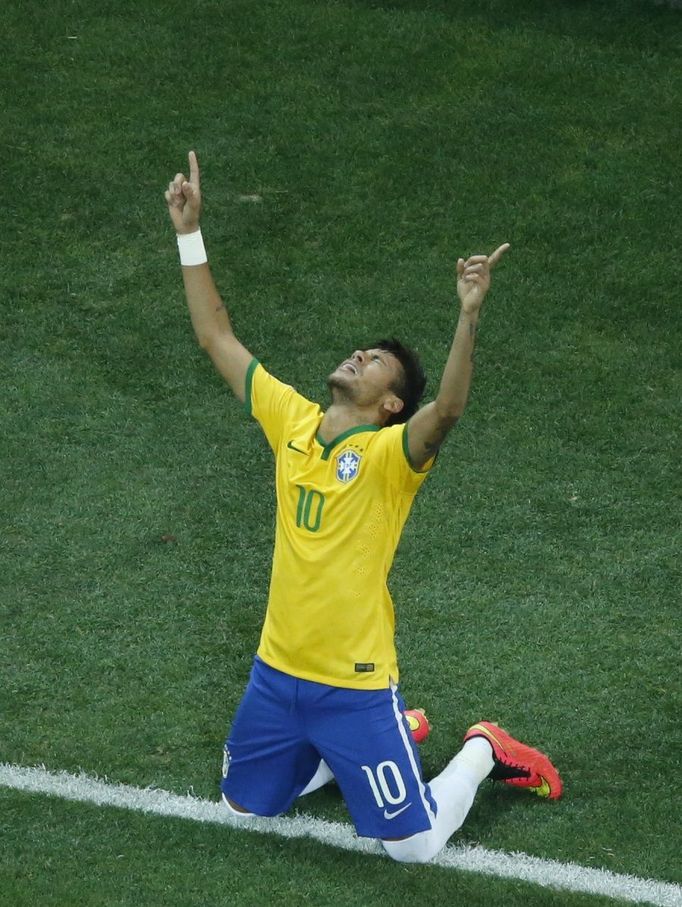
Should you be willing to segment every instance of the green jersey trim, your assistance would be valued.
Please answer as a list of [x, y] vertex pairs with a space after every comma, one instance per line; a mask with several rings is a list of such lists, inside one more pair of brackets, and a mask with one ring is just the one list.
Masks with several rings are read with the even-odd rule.
[[[430, 467], [422, 469], [417, 468], [412, 462], [409, 451], [408, 430], [408, 424], [406, 421], [402, 435], [402, 448], [407, 462], [411, 470], [416, 473], [421, 474], [429, 471]], [[433, 462], [429, 465], [433, 466]], [[434, 456], [433, 460], [435, 460]]]
[[318, 433], [315, 440], [324, 448], [321, 456], [321, 460], [328, 460], [332, 450], [351, 435], [358, 433], [379, 431], [380, 427], [375, 424], [357, 426], [349, 429], [339, 435], [330, 442], [326, 444]]
[[251, 361], [248, 367], [245, 378], [245, 389], [244, 408], [248, 416], [252, 416], [252, 400], [251, 396], [253, 377], [255, 370], [259, 364], [259, 361], [254, 357]]

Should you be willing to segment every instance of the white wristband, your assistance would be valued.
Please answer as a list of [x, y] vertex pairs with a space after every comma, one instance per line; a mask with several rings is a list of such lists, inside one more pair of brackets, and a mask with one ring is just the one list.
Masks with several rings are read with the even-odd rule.
[[189, 234], [177, 234], [177, 241], [180, 258], [180, 262], [182, 266], [195, 266], [207, 263], [207, 257], [200, 228], [196, 231]]

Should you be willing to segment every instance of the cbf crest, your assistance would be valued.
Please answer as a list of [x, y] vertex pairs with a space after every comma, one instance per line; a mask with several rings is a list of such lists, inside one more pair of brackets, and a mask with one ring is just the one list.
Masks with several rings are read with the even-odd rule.
[[361, 459], [361, 456], [353, 450], [347, 449], [340, 454], [336, 459], [337, 465], [336, 472], [336, 476], [338, 480], [345, 484], [349, 483], [357, 476]]

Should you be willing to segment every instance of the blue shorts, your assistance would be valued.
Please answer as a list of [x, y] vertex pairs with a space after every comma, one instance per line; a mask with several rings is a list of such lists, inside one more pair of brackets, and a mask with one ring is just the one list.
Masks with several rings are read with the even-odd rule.
[[403, 712], [406, 706], [396, 687], [374, 691], [346, 689], [299, 679], [274, 669], [256, 657], [245, 694], [238, 709], [225, 748], [226, 753], [221, 790], [228, 799], [258, 816], [273, 816], [287, 811], [310, 781], [323, 758], [332, 771], [360, 836], [388, 839], [406, 837], [431, 828], [437, 809], [428, 786], [422, 780], [420, 760]]

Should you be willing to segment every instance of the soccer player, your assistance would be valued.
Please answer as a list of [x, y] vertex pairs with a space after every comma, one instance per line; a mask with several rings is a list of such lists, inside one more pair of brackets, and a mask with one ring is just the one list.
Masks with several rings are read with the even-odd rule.
[[359, 835], [378, 838], [392, 858], [410, 863], [430, 860], [462, 824], [482, 780], [489, 777], [551, 799], [561, 796], [561, 778], [546, 755], [519, 742], [491, 722], [482, 721], [467, 730], [462, 749], [436, 778], [426, 784], [398, 688], [393, 605], [386, 584], [394, 553], [412, 503], [445, 438], [465, 410], [472, 371], [472, 357], [480, 309], [490, 285], [490, 272], [509, 247], [457, 261], [457, 286], [461, 312], [435, 401], [418, 408], [426, 381], [416, 356], [399, 342], [382, 340], [354, 351], [327, 377], [332, 403], [324, 410], [272, 376], [238, 340], [209, 269], [199, 225], [201, 204], [199, 168], [195, 152], [189, 152], [189, 179], [178, 172], [164, 194], [177, 236], [186, 297], [196, 337], [249, 415], [258, 421], [275, 456], [277, 508], [276, 533], [269, 597], [260, 643], [247, 687], [227, 739], [221, 789], [226, 806], [234, 816], [273, 816], [287, 811], [296, 799], [335, 777]]

